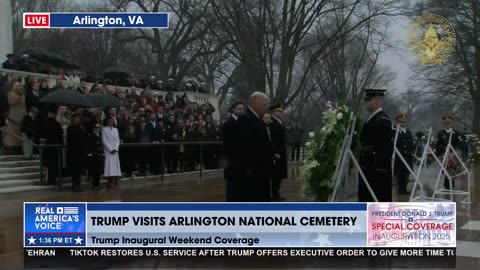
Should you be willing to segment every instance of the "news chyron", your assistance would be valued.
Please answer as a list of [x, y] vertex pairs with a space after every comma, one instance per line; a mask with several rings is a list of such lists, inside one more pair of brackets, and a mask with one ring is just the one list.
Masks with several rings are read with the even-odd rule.
[[[289, 268], [304, 265], [328, 267], [383, 267], [393, 263], [399, 267], [415, 269], [426, 268], [454, 268], [456, 248], [456, 204], [449, 202], [408, 203], [241, 203], [237, 204], [219, 203], [56, 203], [28, 203], [24, 204], [24, 253], [25, 265], [32, 268], [47, 264], [53, 268], [86, 267], [101, 267], [124, 266], [144, 260], [159, 259], [164, 263], [173, 262], [180, 268], [198, 263], [207, 268], [216, 267], [220, 264], [225, 268], [260, 267], [263, 263], [275, 268]], [[375, 266], [370, 264], [375, 257]]]
[[23, 13], [23, 28], [62, 28], [69, 29], [102, 28], [168, 28], [169, 24], [169, 13]]

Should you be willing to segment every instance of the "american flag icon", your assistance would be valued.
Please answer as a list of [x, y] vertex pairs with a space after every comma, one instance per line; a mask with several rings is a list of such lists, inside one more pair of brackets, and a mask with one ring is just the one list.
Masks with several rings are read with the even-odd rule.
[[59, 214], [74, 215], [78, 214], [78, 207], [57, 207], [57, 214]]

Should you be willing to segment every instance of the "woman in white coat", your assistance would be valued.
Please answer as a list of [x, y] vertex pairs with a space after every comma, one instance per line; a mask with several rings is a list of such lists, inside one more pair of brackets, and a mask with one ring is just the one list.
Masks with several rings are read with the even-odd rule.
[[108, 181], [107, 188], [110, 189], [113, 185], [118, 186], [118, 181], [121, 176], [121, 172], [119, 156], [118, 151], [120, 144], [120, 140], [118, 130], [114, 127], [114, 123], [112, 118], [107, 118], [107, 126], [102, 129], [102, 140], [104, 147], [105, 158], [104, 175]]

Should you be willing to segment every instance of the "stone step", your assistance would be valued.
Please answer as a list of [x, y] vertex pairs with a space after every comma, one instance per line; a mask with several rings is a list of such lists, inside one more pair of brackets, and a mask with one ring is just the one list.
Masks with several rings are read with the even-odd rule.
[[[5, 195], [18, 193], [25, 192], [32, 192], [46, 190], [58, 190], [59, 187], [57, 185], [51, 186], [43, 185], [39, 184], [39, 178], [37, 179], [26, 179], [8, 180], [4, 180], [0, 181], [0, 195]], [[172, 181], [176, 183], [184, 181], [191, 181], [192, 175], [198, 175], [198, 170], [197, 172], [193, 172], [178, 174], [165, 174], [165, 184]], [[145, 181], [146, 185], [147, 183], [154, 183], [148, 180], [156, 180], [160, 181], [160, 176], [151, 176], [147, 177], [125, 177], [120, 180], [121, 182], [138, 181]], [[204, 172], [204, 177], [215, 176], [223, 174], [223, 170], [208, 170]], [[71, 177], [65, 177], [62, 181], [62, 185], [65, 191], [71, 187]], [[86, 182], [84, 178], [82, 178], [81, 183], [84, 189], [88, 189], [90, 184]], [[106, 178], [101, 178], [102, 185], [106, 184], [107, 182]]]
[[7, 161], [19, 161], [26, 160], [25, 156], [23, 155], [0, 155], [0, 162]]
[[40, 163], [40, 161], [38, 160], [24, 160], [22, 161], [6, 161], [0, 162], [0, 168], [22, 167], [26, 167], [35, 166], [39, 167]]
[[39, 180], [40, 178], [40, 173], [38, 172], [31, 172], [29, 173], [4, 173], [0, 174], [0, 181], [14, 180], [29, 179], [35, 179]]
[[16, 193], [27, 192], [37, 191], [48, 190], [53, 190], [59, 188], [55, 186], [37, 185], [29, 185], [27, 186], [17, 186], [5, 188], [1, 188], [0, 191], [0, 195]]
[[40, 182], [39, 180], [31, 179], [20, 179], [18, 180], [6, 180], [0, 181], [0, 190], [7, 188], [13, 187], [32, 186], [40, 186]]
[[38, 173], [40, 169], [39, 166], [25, 166], [27, 167], [21, 166], [17, 166], [13, 167], [0, 167], [0, 175], [6, 173], [10, 174], [19, 173], [27, 173], [36, 172]]

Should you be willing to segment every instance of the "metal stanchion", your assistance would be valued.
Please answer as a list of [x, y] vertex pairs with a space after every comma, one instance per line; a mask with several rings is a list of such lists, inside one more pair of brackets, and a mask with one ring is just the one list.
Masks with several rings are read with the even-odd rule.
[[164, 146], [161, 146], [161, 157], [162, 155], [161, 164], [161, 181], [165, 180], [164, 179], [165, 167], [165, 161]]
[[200, 144], [200, 169], [199, 167], [200, 175], [200, 180], [202, 180], [203, 174], [203, 166], [202, 168], [203, 162], [203, 144]]
[[39, 159], [40, 165], [39, 163], [40, 171], [40, 183], [42, 184], [46, 184], [45, 177], [43, 162], [43, 156], [44, 146], [46, 142], [46, 139], [40, 139], [39, 142], [38, 151], [39, 149]]
[[61, 190], [62, 192], [63, 186], [62, 172], [63, 164], [63, 149], [62, 147], [58, 147], [59, 152], [58, 169], [58, 174], [57, 179], [60, 192]]

